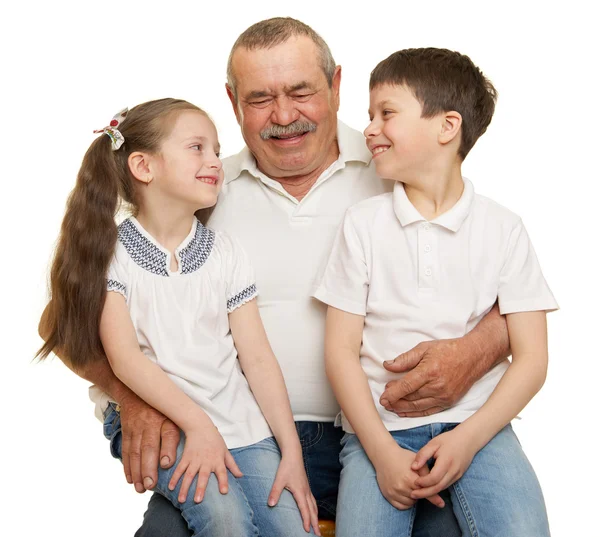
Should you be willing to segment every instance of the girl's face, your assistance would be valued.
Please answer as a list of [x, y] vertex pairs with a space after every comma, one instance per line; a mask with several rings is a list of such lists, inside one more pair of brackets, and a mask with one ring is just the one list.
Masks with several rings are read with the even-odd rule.
[[194, 210], [213, 206], [216, 202], [223, 180], [222, 164], [219, 158], [220, 147], [215, 126], [207, 116], [198, 111], [187, 110], [178, 114], [170, 134], [162, 142], [159, 154], [152, 159], [151, 166], [153, 181], [153, 190], [171, 203], [179, 201], [191, 205]]

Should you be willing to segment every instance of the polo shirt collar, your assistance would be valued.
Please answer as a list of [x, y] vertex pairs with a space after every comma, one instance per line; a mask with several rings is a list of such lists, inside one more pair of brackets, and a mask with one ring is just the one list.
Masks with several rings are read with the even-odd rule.
[[338, 121], [337, 137], [341, 158], [344, 163], [354, 161], [361, 162], [368, 166], [372, 159], [372, 155], [367, 147], [364, 135], [354, 129], [352, 129], [342, 122]]
[[[345, 165], [347, 162], [356, 161], [361, 162], [367, 165], [370, 163], [372, 156], [366, 145], [364, 136], [342, 122], [338, 120], [337, 129], [337, 138], [340, 151], [340, 157], [338, 160]], [[235, 180], [245, 171], [258, 178], [264, 175], [258, 170], [255, 159], [247, 146], [243, 146], [245, 147], [237, 154], [230, 157], [225, 182], [226, 184]]]
[[[436, 218], [431, 223], [444, 227], [454, 232], [458, 231], [470, 212], [470, 208], [474, 197], [474, 189], [472, 183], [467, 179], [463, 177], [464, 185], [464, 189], [462, 194], [458, 201], [452, 208]], [[393, 193], [393, 203], [394, 211], [400, 222], [403, 227], [416, 222], [427, 221], [411, 203], [406, 194], [404, 186], [400, 181], [395, 183]]]

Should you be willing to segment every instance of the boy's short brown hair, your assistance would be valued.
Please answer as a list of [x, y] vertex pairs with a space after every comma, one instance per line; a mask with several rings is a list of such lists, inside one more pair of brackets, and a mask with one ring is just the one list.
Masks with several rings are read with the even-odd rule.
[[422, 106], [422, 117], [432, 117], [442, 112], [455, 111], [462, 115], [462, 138], [458, 154], [464, 159], [480, 136], [485, 132], [491, 121], [494, 112], [497, 92], [492, 84], [468, 56], [445, 49], [431, 48], [417, 48], [402, 50], [394, 53], [377, 65], [370, 75], [370, 90], [385, 84], [404, 86], [410, 89]]

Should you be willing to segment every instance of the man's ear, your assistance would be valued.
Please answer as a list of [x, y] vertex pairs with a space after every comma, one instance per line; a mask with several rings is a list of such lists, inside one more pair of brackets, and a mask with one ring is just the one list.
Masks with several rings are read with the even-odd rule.
[[136, 180], [148, 185], [153, 179], [152, 173], [150, 168], [149, 155], [141, 152], [132, 152], [128, 158], [128, 166], [133, 176]]
[[460, 136], [462, 124], [462, 118], [461, 114], [455, 111], [448, 111], [443, 114], [441, 127], [438, 139], [442, 145], [446, 145], [456, 139], [460, 142]]
[[235, 96], [232, 88], [226, 83], [225, 85], [227, 93], [228, 96], [234, 111], [238, 124], [241, 125], [241, 118], [240, 113], [238, 107], [236, 96]]
[[334, 97], [336, 105], [336, 110], [339, 111], [340, 101], [340, 90], [342, 70], [341, 66], [336, 66], [332, 80], [332, 90]]

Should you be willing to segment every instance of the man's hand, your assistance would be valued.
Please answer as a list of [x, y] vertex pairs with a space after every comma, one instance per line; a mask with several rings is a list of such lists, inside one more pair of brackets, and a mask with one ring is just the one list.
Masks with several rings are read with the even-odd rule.
[[180, 437], [179, 428], [171, 421], [134, 394], [130, 394], [120, 402], [120, 408], [122, 432], [122, 459], [126, 478], [129, 483], [134, 483], [137, 492], [142, 493], [149, 489], [153, 488], [157, 480], [157, 476], [159, 460], [162, 468], [169, 468], [176, 461], [176, 452]]
[[464, 395], [477, 379], [468, 359], [472, 353], [472, 349], [465, 343], [464, 338], [423, 342], [407, 352], [398, 356], [394, 361], [384, 362], [385, 369], [394, 373], [409, 371], [402, 379], [388, 382], [379, 402], [388, 410], [404, 417], [427, 416], [449, 408]]
[[461, 338], [423, 342], [390, 362], [384, 362], [385, 369], [392, 372], [408, 372], [402, 379], [389, 382], [379, 401], [387, 410], [404, 417], [416, 417], [430, 415], [446, 409], [455, 404], [471, 387], [478, 380], [493, 367], [507, 359], [510, 354], [510, 345], [505, 317], [500, 314], [499, 308], [496, 303], [480, 322], [468, 334]]

